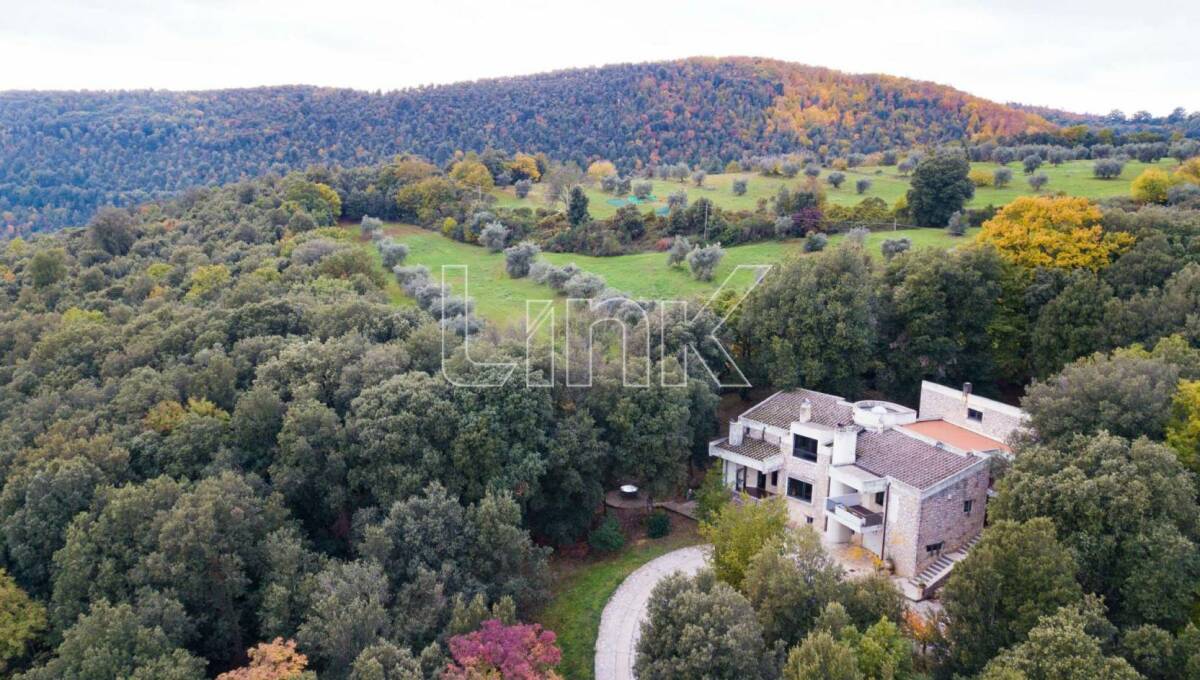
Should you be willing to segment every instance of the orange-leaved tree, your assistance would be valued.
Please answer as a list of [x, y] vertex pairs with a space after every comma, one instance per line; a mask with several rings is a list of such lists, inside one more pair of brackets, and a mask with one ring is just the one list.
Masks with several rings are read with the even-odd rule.
[[247, 666], [229, 671], [218, 676], [217, 680], [315, 680], [316, 676], [311, 672], [306, 671], [307, 665], [307, 657], [297, 651], [295, 641], [276, 638], [270, 643], [260, 643], [248, 651], [250, 662]]
[[1133, 235], [1122, 232], [1106, 232], [1101, 225], [1102, 213], [1097, 206], [1085, 198], [1071, 197], [1031, 196], [1017, 198], [984, 224], [979, 238], [981, 242], [994, 246], [1005, 259], [1025, 267], [1087, 268], [1097, 270], [1108, 265], [1113, 257], [1133, 246]]

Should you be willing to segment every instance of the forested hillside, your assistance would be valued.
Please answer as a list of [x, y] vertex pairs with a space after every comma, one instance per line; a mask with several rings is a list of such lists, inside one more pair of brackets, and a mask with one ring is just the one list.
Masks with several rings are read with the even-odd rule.
[[81, 224], [102, 204], [130, 205], [187, 189], [326, 163], [355, 165], [382, 160], [400, 152], [416, 152], [441, 164], [459, 150], [543, 153], [555, 160], [611, 160], [625, 173], [647, 165], [686, 162], [712, 171], [745, 155], [811, 151], [823, 156], [876, 151], [958, 139], [1050, 131], [1054, 126], [1037, 115], [983, 100], [945, 86], [880, 75], [857, 75], [770, 60], [737, 58], [611, 66], [380, 93], [301, 87], [193, 92], [6, 92], [0, 96], [0, 227], [15, 231]]

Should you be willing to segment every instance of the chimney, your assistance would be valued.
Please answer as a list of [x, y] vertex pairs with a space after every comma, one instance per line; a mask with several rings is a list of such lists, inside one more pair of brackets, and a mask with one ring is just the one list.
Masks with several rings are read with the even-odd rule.
[[856, 460], [857, 439], [860, 427], [852, 425], [839, 425], [834, 432], [831, 463], [835, 466], [853, 464]]
[[744, 431], [744, 425], [738, 420], [731, 420], [730, 423], [728, 439], [731, 446], [738, 446], [742, 444]]
[[972, 383], [968, 382], [964, 382], [962, 388], [962, 393], [964, 398], [969, 397], [972, 392]]
[[812, 402], [806, 397], [801, 403], [796, 421], [803, 423], [809, 422], [811, 420], [812, 408]]

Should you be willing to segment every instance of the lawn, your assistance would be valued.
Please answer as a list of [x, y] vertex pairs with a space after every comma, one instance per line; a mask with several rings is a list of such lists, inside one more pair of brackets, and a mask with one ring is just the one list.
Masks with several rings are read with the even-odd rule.
[[558, 635], [558, 642], [563, 652], [560, 674], [569, 680], [592, 680], [594, 676], [594, 659], [595, 643], [604, 606], [623, 580], [640, 566], [668, 552], [702, 542], [694, 522], [672, 515], [673, 533], [662, 539], [641, 538], [631, 541], [620, 553], [600, 559], [553, 559], [552, 564], [554, 579], [551, 602], [533, 619]]
[[[754, 210], [760, 200], [768, 200], [776, 194], [780, 186], [795, 187], [805, 182], [803, 176], [791, 179], [761, 176], [755, 172], [708, 175], [702, 188], [688, 182], [653, 180], [653, 195], [659, 200], [645, 204], [645, 208], [665, 209], [667, 195], [684, 187], [690, 200], [706, 196], [720, 207], [739, 210]], [[1059, 192], [1096, 199], [1129, 194], [1131, 181], [1147, 167], [1158, 167], [1169, 170], [1174, 167], [1174, 160], [1164, 159], [1155, 164], [1128, 162], [1119, 178], [1111, 180], [1095, 179], [1092, 173], [1094, 160], [1071, 161], [1058, 166], [1045, 165], [1038, 170], [1050, 177], [1044, 193]], [[895, 166], [885, 167], [868, 166], [845, 170], [846, 180], [840, 188], [835, 189], [825, 181], [831, 170], [823, 168], [819, 176], [830, 202], [837, 205], [855, 205], [868, 196], [877, 196], [892, 205], [908, 191], [909, 177], [901, 176]], [[1019, 162], [1013, 162], [1007, 166], [1013, 173], [1013, 181], [1005, 188], [986, 187], [978, 189], [968, 207], [1002, 206], [1019, 196], [1033, 194]], [[546, 205], [541, 185], [535, 185], [528, 198], [518, 199], [511, 188], [493, 190], [500, 207], [524, 207], [534, 208]], [[613, 215], [618, 207], [609, 203], [614, 197], [604, 193], [597, 187], [585, 188], [589, 201], [589, 210], [593, 217], [604, 218]], [[733, 181], [739, 178], [748, 180], [747, 194], [736, 197], [732, 191]], [[860, 196], [854, 187], [858, 179], [871, 180], [871, 187]], [[992, 170], [1000, 167], [994, 163], [973, 163], [972, 168]]]
[[[753, 270], [734, 271], [738, 265], [775, 265], [789, 257], [802, 254], [803, 239], [754, 243], [728, 248], [712, 282], [696, 281], [685, 267], [668, 268], [664, 252], [650, 252], [608, 257], [596, 257], [567, 253], [544, 253], [542, 257], [557, 265], [573, 262], [586, 271], [603, 276], [609, 285], [640, 299], [669, 300], [688, 300], [709, 297], [731, 274], [730, 286], [748, 287], [756, 275]], [[510, 328], [522, 329], [527, 300], [555, 299], [554, 291], [529, 279], [513, 279], [506, 274], [503, 253], [488, 253], [483, 247], [455, 241], [435, 232], [408, 225], [389, 225], [385, 231], [410, 247], [407, 264], [428, 266], [436, 281], [443, 265], [467, 265], [468, 295], [475, 300], [475, 310], [481, 317]], [[961, 238], [952, 237], [938, 229], [910, 229], [891, 232], [874, 232], [866, 239], [868, 251], [878, 256], [883, 239], [904, 237], [911, 239], [915, 248], [947, 248], [971, 241], [976, 230]], [[449, 270], [446, 279], [457, 295], [463, 292], [463, 280], [459, 271]], [[388, 290], [394, 299], [404, 297], [396, 288]], [[832, 246], [845, 236], [835, 235], [830, 240]], [[558, 319], [563, 319], [560, 306]]]

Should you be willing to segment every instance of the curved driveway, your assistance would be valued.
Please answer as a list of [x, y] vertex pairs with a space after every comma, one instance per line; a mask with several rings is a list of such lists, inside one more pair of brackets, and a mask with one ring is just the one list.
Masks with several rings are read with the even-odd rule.
[[595, 651], [595, 680], [634, 680], [633, 669], [641, 623], [646, 615], [648, 599], [655, 585], [666, 576], [678, 571], [691, 576], [704, 566], [708, 546], [692, 546], [665, 554], [647, 563], [629, 575], [615, 592], [603, 611]]

